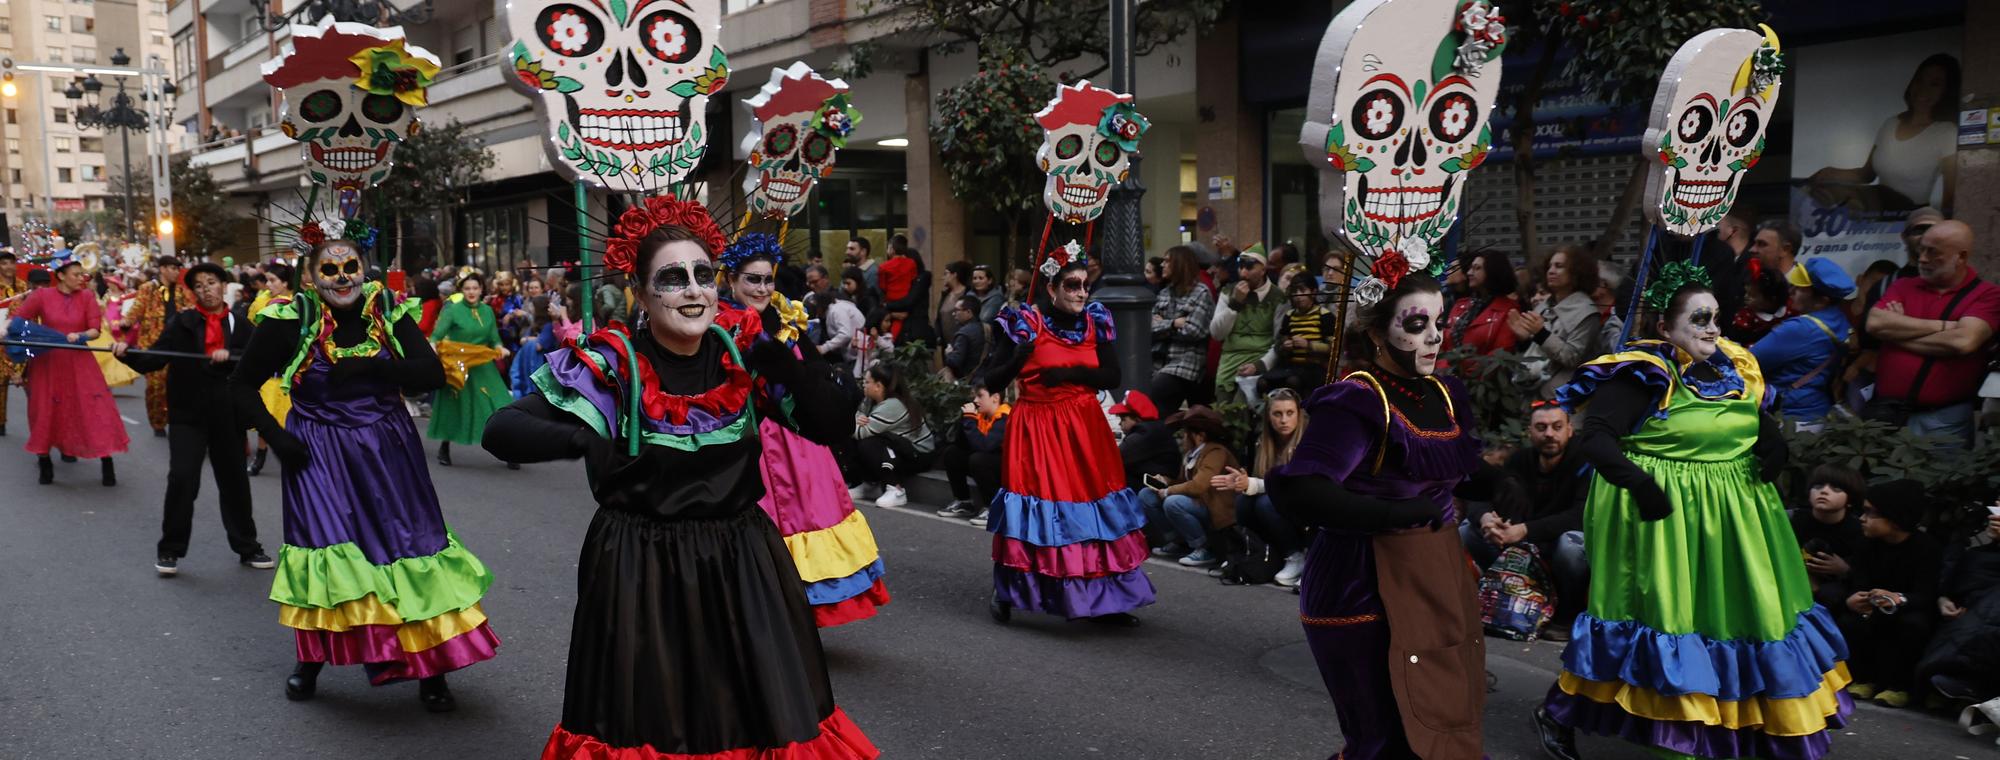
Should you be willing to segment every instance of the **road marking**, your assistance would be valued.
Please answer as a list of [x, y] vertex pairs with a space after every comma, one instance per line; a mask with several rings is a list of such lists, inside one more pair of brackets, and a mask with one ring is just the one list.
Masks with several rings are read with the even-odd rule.
[[121, 414], [120, 417], [123, 422], [128, 425], [135, 425], [139, 424], [139, 421], [133, 419], [125, 416]]

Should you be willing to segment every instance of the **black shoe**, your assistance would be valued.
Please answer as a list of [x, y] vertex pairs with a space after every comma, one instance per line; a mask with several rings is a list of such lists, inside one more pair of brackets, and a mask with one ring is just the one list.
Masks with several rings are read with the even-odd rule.
[[1008, 603], [996, 598], [990, 601], [989, 608], [989, 613], [995, 622], [1002, 624], [1010, 623], [1012, 607]]
[[440, 444], [437, 455], [437, 461], [440, 466], [452, 466], [449, 448], [449, 442], [445, 442]]
[[316, 680], [325, 663], [317, 662], [299, 662], [285, 682], [285, 695], [289, 701], [303, 701], [312, 699], [316, 691]]
[[247, 470], [248, 475], [253, 476], [258, 476], [265, 467], [269, 450], [268, 448], [258, 448], [253, 459]]
[[167, 431], [163, 428], [155, 428], [153, 431], [155, 438], [165, 438], [167, 435]]
[[275, 567], [275, 561], [261, 550], [250, 554], [242, 555], [238, 558], [240, 564], [253, 569], [271, 569]]
[[937, 512], [938, 516], [954, 519], [967, 519], [977, 514], [980, 510], [970, 502], [963, 500], [958, 500]]
[[74, 463], [79, 461], [77, 457], [69, 454], [64, 454], [60, 456], [60, 460], [65, 463]]
[[44, 485], [52, 484], [54, 481], [54, 476], [53, 461], [45, 455], [38, 458], [38, 483]]
[[107, 487], [115, 486], [117, 482], [114, 463], [110, 457], [106, 457], [101, 460], [102, 484]]
[[1555, 760], [1580, 760], [1581, 756], [1576, 747], [1574, 729], [1558, 724], [1548, 714], [1545, 708], [1537, 707], [1533, 715], [1534, 726], [1544, 752]]
[[1939, 674], [1932, 677], [1929, 682], [1937, 692], [1943, 696], [1955, 700], [1970, 702], [1982, 702], [1986, 696], [1982, 689], [1969, 682], [1951, 675]]
[[426, 710], [433, 713], [452, 712], [455, 708], [455, 698], [451, 692], [443, 675], [420, 679], [419, 697]]
[[1128, 613], [1111, 613], [1113, 614], [1102, 615], [1086, 618], [1090, 623], [1109, 626], [1133, 628], [1141, 625], [1140, 619]]
[[178, 558], [166, 555], [161, 555], [156, 560], [155, 568], [158, 575], [165, 577], [170, 577], [178, 574]]

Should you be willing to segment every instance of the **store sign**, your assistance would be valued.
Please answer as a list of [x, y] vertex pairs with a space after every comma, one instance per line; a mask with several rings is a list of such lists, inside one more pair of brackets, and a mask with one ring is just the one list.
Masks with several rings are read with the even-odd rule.
[[86, 205], [84, 199], [54, 199], [54, 209], [59, 212], [80, 212], [86, 210]]
[[[1586, 86], [1586, 72], [1569, 72], [1566, 63], [1575, 54], [1566, 48], [1558, 52], [1534, 105], [1535, 131], [1532, 142], [1533, 157], [1628, 155], [1638, 150], [1648, 117], [1643, 104], [1617, 104]], [[1500, 104], [1490, 121], [1495, 136], [1488, 162], [1507, 162], [1515, 157], [1516, 105], [1531, 79], [1540, 50], [1532, 48], [1523, 52], [1510, 51], [1502, 58], [1503, 70]]]

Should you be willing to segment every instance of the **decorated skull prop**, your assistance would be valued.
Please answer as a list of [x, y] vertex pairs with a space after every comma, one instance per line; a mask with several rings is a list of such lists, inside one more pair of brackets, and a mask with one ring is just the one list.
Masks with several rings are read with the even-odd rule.
[[1489, 118], [1500, 88], [1501, 68], [1497, 61], [1506, 43], [1505, 19], [1485, 0], [1359, 0], [1335, 16], [1318, 51], [1300, 143], [1308, 161], [1321, 167], [1321, 215], [1329, 234], [1344, 237], [1364, 256], [1378, 257], [1391, 250], [1403, 252], [1415, 270], [1441, 267], [1444, 257], [1435, 255], [1439, 243], [1456, 221], [1467, 173], [1484, 162], [1492, 141]]
[[545, 146], [550, 162], [567, 178], [609, 188], [645, 193], [662, 190], [688, 176], [705, 153], [708, 139], [703, 122], [708, 99], [726, 85], [729, 71], [726, 55], [720, 46], [720, 0], [500, 0], [500, 11], [514, 40], [504, 63], [510, 83], [533, 99], [549, 138]]
[[1746, 171], [1757, 164], [1765, 148], [1765, 133], [1779, 94], [1783, 67], [1777, 36], [1767, 26], [1762, 33], [1739, 29], [1711, 29], [1685, 42], [1669, 62], [1654, 99], [1644, 145], [1660, 162], [1648, 176], [1644, 205], [1651, 220], [1675, 234], [1693, 236], [1714, 228], [1732, 206]]
[[772, 70], [770, 81], [744, 103], [757, 125], [743, 142], [749, 165], [743, 188], [752, 212], [762, 217], [783, 220], [804, 207], [808, 193], [818, 180], [831, 174], [837, 154], [863, 116], [852, 104], [848, 85], [840, 79], [827, 80], [803, 62], [796, 62], [788, 68]]
[[1132, 96], [1107, 90], [1085, 80], [1058, 88], [1056, 96], [1034, 116], [1046, 135], [1037, 153], [1038, 165], [1048, 176], [1043, 196], [1045, 205], [1057, 219], [1070, 223], [1092, 222], [1103, 213], [1111, 186], [1127, 179], [1131, 154], [1136, 154], [1138, 142], [1150, 125], [1132, 104]]
[[306, 145], [305, 164], [311, 180], [334, 190], [342, 215], [352, 217], [358, 210], [359, 192], [384, 180], [392, 167], [394, 147], [422, 129], [414, 108], [426, 104], [426, 91], [441, 62], [425, 49], [406, 44], [401, 27], [382, 28], [325, 19], [313, 26], [295, 25], [282, 53], [260, 67], [264, 80], [284, 94], [279, 130]]

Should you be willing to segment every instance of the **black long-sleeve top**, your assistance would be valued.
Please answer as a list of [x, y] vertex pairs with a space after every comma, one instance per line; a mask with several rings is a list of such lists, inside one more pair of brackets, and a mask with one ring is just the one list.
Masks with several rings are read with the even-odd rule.
[[[257, 325], [243, 357], [229, 381], [237, 413], [267, 440], [292, 440], [264, 406], [258, 391], [264, 382], [287, 368], [298, 347], [302, 320], [267, 317]], [[392, 382], [408, 393], [420, 393], [441, 387], [446, 383], [443, 367], [413, 315], [395, 321], [392, 328], [401, 356], [353, 357], [334, 363], [333, 378], [365, 375]], [[367, 340], [368, 323], [359, 304], [344, 310], [325, 307], [335, 326], [331, 337], [338, 348], [359, 345]], [[308, 302], [299, 304], [301, 309], [315, 308]]]
[[1539, 452], [1527, 447], [1518, 450], [1500, 467], [1485, 465], [1454, 493], [1467, 499], [1491, 502], [1494, 513], [1512, 523], [1524, 525], [1527, 529], [1526, 541], [1550, 550], [1563, 533], [1582, 529], [1584, 508], [1592, 470], [1573, 446], [1565, 449], [1563, 456], [1551, 470], [1541, 470]]
[[[1095, 342], [1096, 367], [1058, 367], [1045, 370], [1040, 374], [1040, 382], [1047, 385], [1066, 384], [1079, 384], [1098, 390], [1110, 390], [1119, 387], [1121, 380], [1119, 366], [1112, 341], [1099, 334]], [[987, 376], [986, 387], [997, 394], [1013, 382], [1032, 355], [1035, 346], [1031, 343], [1023, 345], [996, 339], [988, 358], [994, 368]], [[1082, 330], [1088, 315], [1063, 313], [1060, 309], [1041, 309], [1046, 328], [1072, 332]]]
[[1897, 545], [1878, 539], [1867, 539], [1849, 561], [1852, 569], [1840, 595], [1842, 599], [1856, 592], [1878, 589], [1899, 593], [1906, 597], [1905, 611], [1932, 615], [1936, 609], [1936, 599], [1939, 594], [1943, 552], [1937, 541], [1926, 533], [1916, 532]]
[[[168, 422], [179, 425], [216, 425], [241, 429], [250, 423], [236, 413], [230, 390], [230, 374], [251, 343], [252, 325], [240, 314], [232, 312], [223, 316], [224, 346], [231, 354], [231, 361], [219, 364], [206, 359], [172, 358], [128, 353], [121, 361], [136, 372], [148, 373], [167, 368]], [[206, 353], [207, 319], [197, 308], [180, 309], [167, 319], [160, 335], [148, 349], [195, 353]]]

